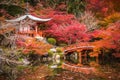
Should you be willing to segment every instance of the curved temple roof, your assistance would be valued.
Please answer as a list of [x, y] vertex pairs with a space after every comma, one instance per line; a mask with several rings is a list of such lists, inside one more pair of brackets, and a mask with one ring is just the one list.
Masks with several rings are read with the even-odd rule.
[[44, 19], [33, 16], [29, 14], [27, 14], [25, 15], [20, 17], [12, 20], [5, 20], [8, 22], [17, 22], [23, 20], [27, 18], [30, 18], [31, 20], [40, 21], [44, 21], [42, 22], [47, 21], [48, 21], [52, 19], [53, 18]]

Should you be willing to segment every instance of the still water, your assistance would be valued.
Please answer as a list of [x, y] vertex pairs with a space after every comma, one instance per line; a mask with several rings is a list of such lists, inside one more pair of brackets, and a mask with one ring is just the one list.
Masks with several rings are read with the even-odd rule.
[[[88, 80], [88, 77], [85, 76], [88, 76], [90, 73], [91, 75], [92, 70], [94, 70], [94, 69], [88, 66], [80, 67], [82, 66], [77, 65], [78, 63], [78, 57], [77, 59], [76, 55], [71, 56], [67, 58], [65, 57], [66, 58], [62, 57], [61, 59], [59, 55], [55, 55], [53, 58], [47, 57], [43, 57], [42, 59], [42, 63], [41, 61], [40, 65], [36, 66], [33, 68], [31, 69], [33, 70], [29, 70], [27, 71], [26, 69], [26, 73], [19, 78], [18, 80]], [[92, 80], [92, 78], [89, 78], [89, 80]]]

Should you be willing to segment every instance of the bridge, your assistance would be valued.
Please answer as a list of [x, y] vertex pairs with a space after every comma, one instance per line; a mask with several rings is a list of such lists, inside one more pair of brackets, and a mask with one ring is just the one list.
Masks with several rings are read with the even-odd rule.
[[[84, 57], [87, 61], [87, 58], [90, 52], [93, 52], [95, 47], [91, 42], [85, 42], [81, 43], [75, 44], [67, 46], [66, 45], [63, 49], [64, 51], [64, 55], [66, 55], [76, 52], [79, 59], [79, 64], [82, 64], [83, 60], [82, 62], [83, 58]], [[98, 54], [95, 54], [92, 56], [96, 58], [96, 62], [98, 63]]]
[[[75, 51], [77, 53], [78, 63], [77, 64], [69, 63], [71, 64], [67, 63], [63, 63], [62, 66], [62, 68], [68, 70], [76, 72], [81, 72], [87, 74], [91, 74], [89, 73], [95, 72], [95, 68], [91, 67], [87, 67], [83, 66], [83, 59], [87, 61], [87, 57], [90, 52], [94, 52], [93, 51], [95, 47], [92, 43], [88, 42], [90, 43], [85, 43], [87, 42], [83, 43], [79, 43], [67, 46], [66, 46], [62, 49], [64, 50], [64, 54], [65, 58], [67, 56], [65, 55], [74, 54]], [[96, 63], [98, 63], [98, 54], [96, 55], [94, 55]]]

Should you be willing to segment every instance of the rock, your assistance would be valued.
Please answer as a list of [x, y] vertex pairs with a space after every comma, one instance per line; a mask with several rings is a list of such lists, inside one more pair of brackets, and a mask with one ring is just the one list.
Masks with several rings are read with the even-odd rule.
[[21, 60], [23, 61], [24, 65], [27, 65], [31, 63], [26, 59]]

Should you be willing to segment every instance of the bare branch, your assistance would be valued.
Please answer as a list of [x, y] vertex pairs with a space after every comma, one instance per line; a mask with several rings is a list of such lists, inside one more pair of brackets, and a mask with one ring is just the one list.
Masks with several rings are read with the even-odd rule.
[[23, 62], [12, 60], [9, 59], [0, 55], [0, 60], [5, 61], [12, 63], [21, 65], [24, 64]]

